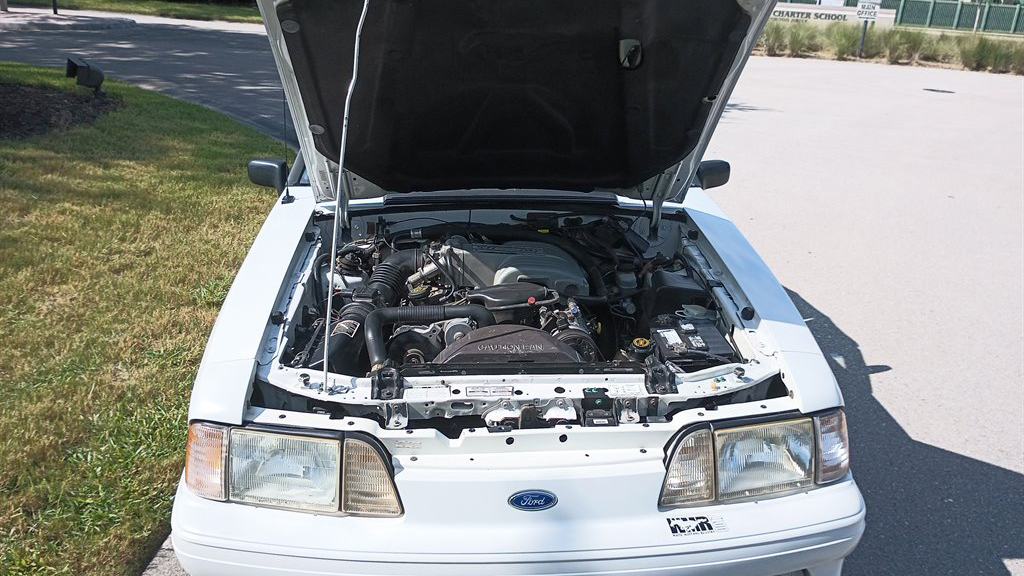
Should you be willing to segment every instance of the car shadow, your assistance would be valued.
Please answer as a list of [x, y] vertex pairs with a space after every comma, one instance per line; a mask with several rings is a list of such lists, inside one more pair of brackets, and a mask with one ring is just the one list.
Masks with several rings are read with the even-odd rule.
[[[794, 292], [787, 291], [826, 355], [842, 389], [849, 417], [853, 472], [867, 503], [867, 528], [861, 544], [845, 563], [844, 576], [1010, 575], [1002, 559], [1024, 557], [1024, 475], [1003, 468], [913, 440], [872, 394], [871, 375], [890, 370], [886, 365], [866, 365], [857, 343], [833, 323], [831, 319]], [[970, 391], [964, 391], [964, 409], [970, 409]]]

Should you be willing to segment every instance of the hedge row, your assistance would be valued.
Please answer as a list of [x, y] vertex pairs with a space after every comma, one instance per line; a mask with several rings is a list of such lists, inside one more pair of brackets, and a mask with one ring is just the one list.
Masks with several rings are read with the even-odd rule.
[[[1024, 75], [1024, 40], [1000, 39], [978, 34], [959, 35], [941, 34], [897, 28], [870, 27], [865, 41], [864, 59], [882, 59], [891, 64], [939, 63], [959, 66], [971, 70]], [[836, 22], [824, 28], [800, 22], [796, 23], [769, 21], [758, 46], [769, 56], [814, 57], [842, 60], [857, 59], [859, 50], [861, 26]]]

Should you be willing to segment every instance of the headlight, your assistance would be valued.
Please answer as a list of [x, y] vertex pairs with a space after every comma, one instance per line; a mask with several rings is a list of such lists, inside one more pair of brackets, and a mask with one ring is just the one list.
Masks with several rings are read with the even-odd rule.
[[231, 430], [229, 457], [230, 469], [228, 497], [230, 501], [318, 512], [338, 512], [340, 502], [340, 475], [341, 445], [338, 440], [286, 435], [235, 428]]
[[814, 447], [813, 426], [810, 419], [801, 419], [768, 424], [748, 426], [716, 431], [715, 436], [718, 454], [718, 496], [720, 500], [755, 497], [807, 487], [813, 483]]
[[403, 510], [385, 454], [370, 438], [363, 440], [356, 437], [322, 438], [194, 422], [189, 428], [185, 475], [187, 488], [205, 498], [318, 513], [381, 517], [401, 517]]
[[849, 445], [845, 416], [842, 409], [812, 418], [800, 418], [754, 425], [701, 429], [689, 433], [676, 444], [669, 460], [659, 504], [663, 507], [675, 507], [713, 501], [728, 502], [733, 500], [762, 498], [810, 488], [841, 480], [849, 472]]

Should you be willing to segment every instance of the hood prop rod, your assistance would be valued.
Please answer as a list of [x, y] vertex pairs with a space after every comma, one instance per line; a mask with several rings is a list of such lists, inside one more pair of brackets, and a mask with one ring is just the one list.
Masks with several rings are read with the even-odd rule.
[[329, 356], [334, 290], [333, 279], [337, 256], [339, 229], [339, 224], [342, 214], [347, 219], [347, 195], [342, 193], [342, 181], [344, 169], [352, 99], [358, 76], [361, 36], [369, 5], [369, 0], [364, 0], [361, 14], [356, 28], [353, 53], [351, 77], [346, 95], [340, 139], [340, 145], [335, 194], [336, 203], [334, 215], [328, 278], [328, 292], [324, 340], [324, 374], [321, 392], [330, 394], [332, 387], [328, 384], [330, 360]]

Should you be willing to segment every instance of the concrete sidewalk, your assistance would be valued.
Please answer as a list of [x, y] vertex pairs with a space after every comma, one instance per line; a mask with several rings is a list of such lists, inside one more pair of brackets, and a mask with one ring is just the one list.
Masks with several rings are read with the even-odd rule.
[[[71, 10], [60, 8], [59, 12], [61, 17], [112, 19], [126, 19], [131, 20], [138, 24], [151, 24], [177, 26], [186, 26], [200, 29], [244, 32], [264, 34], [264, 28], [262, 24], [237, 23], [222, 21], [193, 20], [127, 13], [84, 10]], [[44, 8], [17, 6], [12, 5], [9, 13], [0, 13], [0, 20], [7, 14], [24, 14], [40, 16], [53, 16], [51, 8]]]

